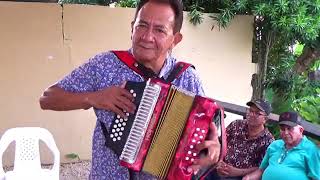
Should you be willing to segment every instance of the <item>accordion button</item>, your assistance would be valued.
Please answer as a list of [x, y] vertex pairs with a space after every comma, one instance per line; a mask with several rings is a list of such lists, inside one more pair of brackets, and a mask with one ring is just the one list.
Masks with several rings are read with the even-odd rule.
[[120, 115], [117, 115], [117, 119], [121, 118], [120, 117]]
[[115, 131], [115, 129], [112, 129], [113, 134]]
[[195, 143], [197, 141], [194, 139], [192, 139], [192, 142]]
[[130, 93], [134, 93], [134, 90], [132, 89], [130, 89]]
[[195, 135], [194, 133], [194, 137], [197, 137], [198, 136], [197, 132]]
[[126, 126], [126, 123], [124, 122], [121, 124], [124, 126]]
[[193, 152], [189, 151], [188, 150], [188, 154], [191, 154]]
[[115, 119], [115, 123], [119, 123], [119, 122], [118, 118], [116, 121]]
[[191, 158], [191, 162], [195, 161], [193, 160], [195, 159]]
[[117, 128], [117, 125], [115, 125], [112, 127]]
[[113, 138], [113, 141], [116, 141], [116, 138]]
[[203, 136], [199, 136], [200, 139], [203, 139]]
[[121, 127], [121, 123], [118, 123], [118, 127], [120, 128]]
[[130, 114], [128, 113], [126, 113], [127, 118]]
[[195, 147], [192, 145], [190, 145], [190, 149], [193, 149]]
[[136, 97], [137, 94], [135, 93], [133, 93], [133, 97]]
[[119, 132], [119, 136], [122, 136], [123, 133], [121, 132]]
[[200, 131], [200, 128], [196, 128], [196, 131]]
[[189, 157], [186, 157], [185, 160], [189, 160]]
[[114, 136], [117, 137], [118, 135], [118, 133], [115, 133]]
[[113, 138], [115, 136], [112, 134], [110, 134], [110, 138]]
[[121, 137], [117, 137], [117, 140], [121, 140]]
[[197, 153], [193, 153], [193, 156], [197, 156]]
[[116, 131], [119, 132], [120, 130], [121, 129], [117, 128]]
[[122, 117], [120, 120], [121, 124], [123, 121]]
[[120, 131], [124, 131], [124, 127], [119, 128], [122, 130]]
[[198, 141], [197, 144], [200, 144], [202, 142]]
[[203, 130], [200, 132], [204, 133], [207, 131]]
[[134, 66], [137, 67], [138, 67], [138, 63], [134, 63]]

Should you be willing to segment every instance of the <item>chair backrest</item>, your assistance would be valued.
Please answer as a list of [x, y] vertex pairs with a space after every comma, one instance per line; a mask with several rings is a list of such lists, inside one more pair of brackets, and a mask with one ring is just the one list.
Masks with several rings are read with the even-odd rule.
[[51, 133], [47, 130], [43, 128], [37, 127], [21, 127], [17, 128], [13, 128], [6, 131], [1, 138], [0, 143], [0, 165], [1, 163], [0, 172], [0, 178], [2, 173], [4, 174], [2, 162], [2, 156], [4, 152], [7, 148], [11, 142], [15, 141], [16, 146], [15, 155], [14, 166], [13, 171], [16, 173], [23, 173], [23, 174], [40, 172], [41, 168], [41, 165], [39, 147], [39, 140], [43, 141], [53, 153], [54, 157], [54, 164], [51, 170], [55, 175], [55, 176], [59, 177], [60, 153], [56, 145], [53, 137]]

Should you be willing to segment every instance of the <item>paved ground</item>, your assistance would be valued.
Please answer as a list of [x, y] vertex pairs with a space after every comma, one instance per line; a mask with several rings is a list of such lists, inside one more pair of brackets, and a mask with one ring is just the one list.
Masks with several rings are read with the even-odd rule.
[[[81, 161], [73, 163], [69, 163], [61, 164], [60, 169], [60, 180], [87, 180], [89, 175], [89, 173], [91, 166], [91, 161], [87, 161], [89, 160], [85, 161]], [[4, 169], [5, 171], [12, 170], [12, 167], [5, 167]], [[51, 168], [51, 166], [45, 165], [44, 164], [43, 168]]]

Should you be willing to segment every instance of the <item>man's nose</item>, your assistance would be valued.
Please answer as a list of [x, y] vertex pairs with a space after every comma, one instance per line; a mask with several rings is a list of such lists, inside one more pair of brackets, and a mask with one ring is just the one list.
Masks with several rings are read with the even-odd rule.
[[152, 27], [148, 27], [146, 31], [144, 31], [143, 37], [142, 35], [143, 40], [149, 41], [153, 41], [154, 38], [153, 29]]
[[288, 134], [289, 133], [289, 129], [287, 128], [285, 128], [284, 131], [285, 134]]

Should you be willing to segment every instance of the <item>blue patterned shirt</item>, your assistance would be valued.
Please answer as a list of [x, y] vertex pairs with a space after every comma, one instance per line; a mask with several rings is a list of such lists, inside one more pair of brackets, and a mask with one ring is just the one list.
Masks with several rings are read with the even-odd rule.
[[[125, 81], [133, 81], [140, 82], [144, 80], [141, 76], [134, 72], [121, 61], [111, 52], [106, 52], [97, 55], [79, 67], [74, 70], [60, 81], [59, 81], [57, 85], [67, 91], [72, 92], [91, 92], [98, 91], [111, 86], [120, 86]], [[97, 117], [97, 122], [94, 130], [92, 148], [92, 167], [90, 175], [90, 180], [118, 179], [129, 179], [129, 173], [127, 169], [119, 165], [119, 159], [110, 149], [105, 146], [105, 138], [99, 122], [103, 122], [107, 128], [109, 128], [114, 117], [115, 113], [109, 111], [93, 108]], [[172, 82], [175, 85], [184, 89], [200, 95], [204, 95], [203, 88], [198, 76], [193, 68], [188, 68], [181, 76]], [[167, 78], [176, 63], [176, 59], [170, 56], [168, 56], [159, 74], [159, 77]], [[143, 173], [134, 173], [134, 179], [151, 179], [153, 178]]]

